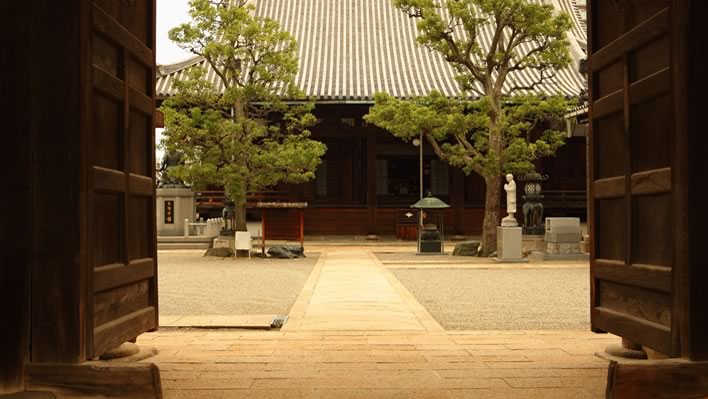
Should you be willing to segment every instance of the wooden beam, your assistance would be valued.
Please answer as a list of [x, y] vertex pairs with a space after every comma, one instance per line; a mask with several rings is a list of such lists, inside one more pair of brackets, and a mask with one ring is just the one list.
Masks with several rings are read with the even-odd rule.
[[610, 399], [631, 399], [635, 398], [654, 399], [670, 399], [703, 398], [708, 397], [708, 362], [696, 363], [675, 360], [621, 362], [611, 361], [608, 370], [608, 383], [605, 396]]
[[603, 199], [620, 198], [624, 196], [626, 191], [626, 180], [625, 176], [621, 176], [617, 177], [599, 179], [594, 182], [594, 199]]
[[601, 259], [596, 259], [594, 270], [596, 278], [639, 287], [650, 289], [667, 293], [671, 292], [672, 277], [670, 268], [657, 266], [643, 265], [633, 265], [629, 266], [620, 261]]
[[[669, 353], [670, 349], [670, 328], [660, 324], [652, 322], [624, 313], [598, 306], [592, 309], [593, 326], [603, 331], [611, 331], [612, 333], [649, 347], [661, 353]], [[600, 300], [598, 290], [596, 301]]]
[[119, 318], [102, 325], [96, 326], [94, 330], [94, 345], [93, 352], [95, 356], [99, 356], [107, 351], [112, 349], [129, 340], [132, 339], [153, 327], [153, 324], [156, 319], [156, 309], [151, 306]]
[[95, 293], [123, 285], [132, 283], [154, 277], [155, 270], [153, 258], [145, 258], [131, 261], [129, 265], [119, 264], [114, 264], [99, 267], [95, 269], [93, 293]]
[[58, 397], [107, 398], [161, 399], [162, 395], [160, 372], [157, 366], [151, 363], [125, 363], [90, 362], [78, 365], [32, 365], [27, 370], [27, 389], [31, 391], [50, 392]]
[[647, 171], [632, 174], [631, 179], [632, 195], [646, 195], [667, 193], [671, 191], [671, 168], [664, 168], [660, 169]]

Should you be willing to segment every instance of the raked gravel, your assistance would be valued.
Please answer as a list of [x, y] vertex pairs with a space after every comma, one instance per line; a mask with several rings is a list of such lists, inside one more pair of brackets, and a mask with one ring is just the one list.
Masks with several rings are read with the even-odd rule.
[[588, 268], [572, 268], [538, 269], [531, 268], [502, 270], [496, 269], [389, 269], [446, 330], [530, 330], [589, 329], [590, 296]]
[[287, 314], [300, 293], [316, 262], [319, 254], [310, 252], [305, 259], [291, 259], [227, 258], [203, 257], [204, 250], [179, 250], [175, 251], [158, 251], [158, 276], [160, 313], [164, 315], [228, 315]]

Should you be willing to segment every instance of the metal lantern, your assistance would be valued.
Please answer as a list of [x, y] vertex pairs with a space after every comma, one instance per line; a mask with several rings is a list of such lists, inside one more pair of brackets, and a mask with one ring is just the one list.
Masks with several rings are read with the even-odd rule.
[[542, 175], [536, 172], [530, 172], [525, 175], [520, 180], [524, 182], [524, 194], [523, 198], [525, 202], [523, 206], [524, 220], [523, 233], [529, 235], [541, 235], [545, 233], [545, 227], [543, 221], [543, 214], [544, 208], [541, 202], [544, 196], [542, 194], [542, 182], [548, 179], [548, 175]]
[[410, 206], [413, 208], [418, 209], [421, 214], [426, 210], [437, 211], [438, 223], [423, 223], [423, 217], [419, 217], [418, 234], [418, 254], [439, 254], [444, 253], [444, 248], [443, 243], [444, 239], [443, 232], [443, 216], [441, 210], [451, 206], [431, 195], [433, 194], [429, 191], [427, 196]]

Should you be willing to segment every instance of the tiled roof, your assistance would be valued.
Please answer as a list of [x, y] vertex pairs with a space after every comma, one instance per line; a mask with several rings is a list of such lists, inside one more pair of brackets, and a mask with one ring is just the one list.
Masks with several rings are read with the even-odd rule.
[[[256, 14], [276, 20], [297, 39], [299, 54], [299, 72], [296, 78], [297, 85], [309, 96], [321, 102], [372, 102], [375, 92], [384, 91], [401, 98], [424, 95], [435, 89], [448, 96], [456, 96], [461, 92], [454, 78], [454, 71], [438, 54], [416, 45], [416, 22], [393, 6], [391, 0], [258, 0]], [[575, 62], [563, 70], [553, 79], [537, 87], [536, 92], [576, 96], [586, 85], [584, 77], [577, 71], [577, 62], [585, 56], [579, 44], [586, 40], [577, 15], [573, 13], [575, 23], [571, 33], [571, 52]], [[207, 69], [207, 77], [221, 91], [223, 86], [204, 58], [196, 57], [178, 64], [160, 66], [157, 82], [157, 96], [168, 96], [173, 93], [173, 82], [182, 78], [188, 69], [199, 66]], [[528, 84], [535, 80], [536, 71], [524, 71], [510, 75], [507, 81]], [[533, 2], [553, 4], [559, 11], [574, 6], [575, 0], [528, 0]], [[480, 35], [483, 43], [490, 43], [491, 31], [485, 31]]]

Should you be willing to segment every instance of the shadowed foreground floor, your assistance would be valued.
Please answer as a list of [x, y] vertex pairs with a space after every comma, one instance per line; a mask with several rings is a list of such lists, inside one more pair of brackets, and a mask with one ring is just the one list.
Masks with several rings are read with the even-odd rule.
[[483, 332], [335, 332], [302, 332], [215, 330], [164, 330], [139, 337], [138, 344], [157, 347], [159, 354], [149, 360], [160, 367], [165, 398], [363, 398], [367, 399], [384, 398], [565, 398], [580, 399], [604, 397], [608, 362], [592, 355], [611, 343], [617, 343], [618, 337], [574, 331], [539, 332], [523, 331]]

